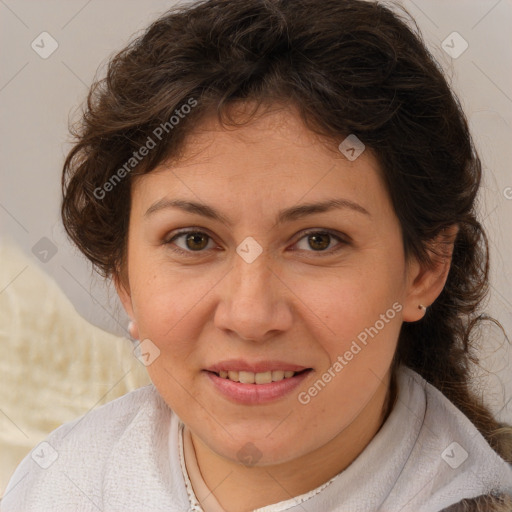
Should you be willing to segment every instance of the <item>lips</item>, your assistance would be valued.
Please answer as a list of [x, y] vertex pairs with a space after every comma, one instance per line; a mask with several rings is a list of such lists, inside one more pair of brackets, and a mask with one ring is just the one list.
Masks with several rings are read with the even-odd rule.
[[[285, 370], [269, 370], [265, 372], [250, 372], [243, 370], [239, 371], [235, 370], [220, 370], [216, 372], [209, 370], [204, 370], [203, 372], [208, 382], [213, 385], [213, 389], [233, 403], [247, 405], [261, 405], [276, 401], [290, 395], [313, 371], [311, 368], [306, 368], [296, 372], [292, 370], [286, 370], [286, 373], [291, 376], [285, 378]], [[276, 380], [267, 381], [272, 376], [276, 376]], [[230, 374], [233, 380], [230, 379]]]

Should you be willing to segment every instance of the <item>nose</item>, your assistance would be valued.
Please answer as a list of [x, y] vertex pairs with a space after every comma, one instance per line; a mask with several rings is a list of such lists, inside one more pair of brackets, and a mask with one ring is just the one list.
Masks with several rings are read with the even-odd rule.
[[268, 259], [263, 252], [255, 261], [248, 263], [237, 255], [232, 269], [223, 280], [223, 286], [220, 290], [221, 296], [216, 309], [214, 323], [216, 327], [240, 339], [258, 342], [264, 342], [273, 337], [290, 329], [292, 325], [293, 318], [290, 301], [291, 292], [282, 281], [275, 270], [270, 267]]

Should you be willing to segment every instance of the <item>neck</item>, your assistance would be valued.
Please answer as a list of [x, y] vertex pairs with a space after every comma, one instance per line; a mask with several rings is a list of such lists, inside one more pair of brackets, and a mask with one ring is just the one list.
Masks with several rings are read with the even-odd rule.
[[396, 388], [394, 380], [388, 375], [371, 399], [355, 420], [330, 441], [312, 452], [293, 460], [273, 465], [248, 467], [215, 453], [191, 432], [191, 436], [200, 472], [206, 484], [222, 507], [227, 512], [246, 512], [301, 495], [318, 487], [332, 478], [349, 466], [365, 448], [377, 433], [387, 418], [393, 407], [396, 396]]

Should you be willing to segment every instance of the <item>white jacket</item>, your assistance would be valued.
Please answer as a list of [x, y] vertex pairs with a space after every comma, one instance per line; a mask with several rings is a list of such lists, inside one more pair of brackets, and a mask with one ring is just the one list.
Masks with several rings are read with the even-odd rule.
[[[12, 476], [0, 505], [0, 512], [158, 512], [176, 512], [201, 511], [183, 465], [182, 422], [165, 403], [152, 384], [131, 392], [56, 429], [22, 461]], [[401, 367], [398, 372], [398, 396], [395, 406], [383, 426], [361, 454], [341, 473], [315, 490], [294, 498], [258, 509], [259, 512], [377, 512], [437, 512], [465, 498], [471, 498], [494, 491], [512, 495], [512, 466], [496, 454], [471, 422], [441, 393], [409, 368]]]

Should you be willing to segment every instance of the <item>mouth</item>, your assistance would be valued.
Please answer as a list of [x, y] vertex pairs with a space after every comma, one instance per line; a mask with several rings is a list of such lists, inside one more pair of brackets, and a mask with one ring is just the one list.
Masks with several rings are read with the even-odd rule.
[[213, 386], [213, 389], [229, 401], [239, 404], [252, 405], [268, 403], [283, 398], [292, 393], [315, 369], [278, 361], [269, 361], [257, 363], [250, 363], [240, 360], [231, 360], [216, 364], [202, 371]]

